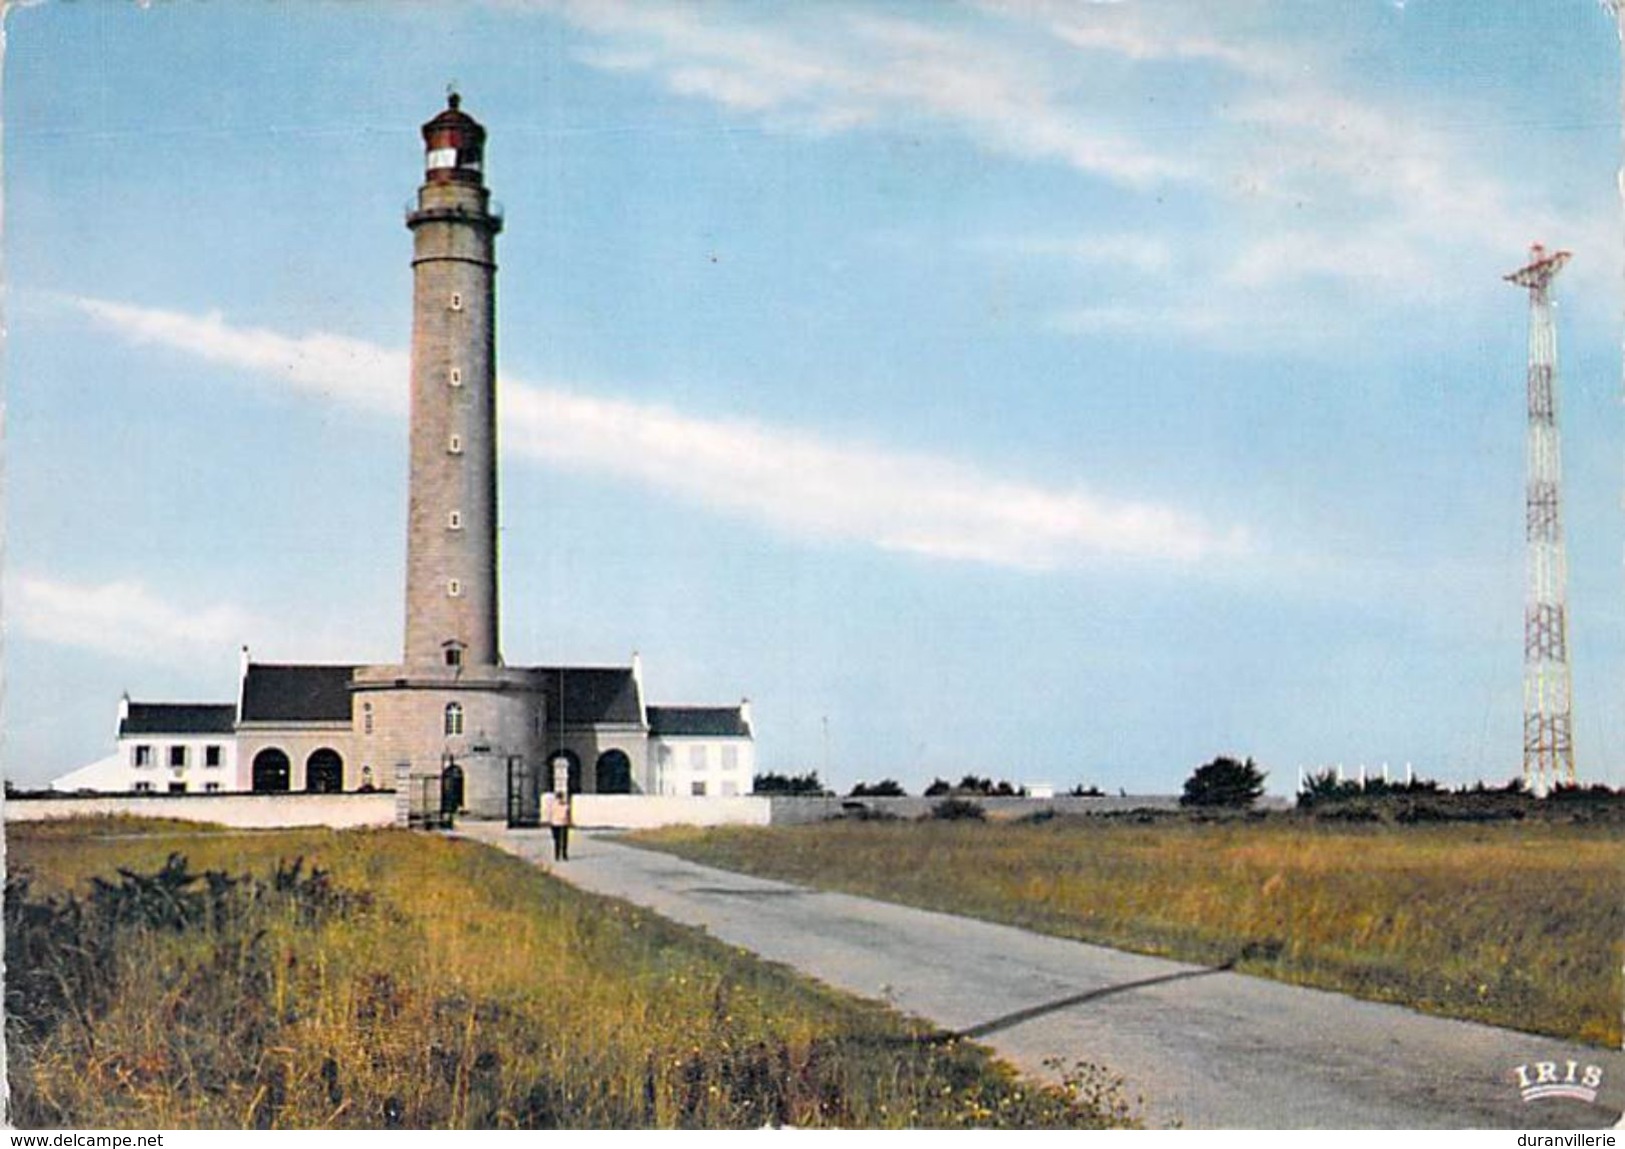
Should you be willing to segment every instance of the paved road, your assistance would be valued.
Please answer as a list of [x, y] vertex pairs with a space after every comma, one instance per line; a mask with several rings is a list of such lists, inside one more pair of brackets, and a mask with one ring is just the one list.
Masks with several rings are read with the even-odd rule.
[[[1480, 1025], [1428, 1017], [1400, 1008], [1045, 936], [1007, 927], [729, 873], [616, 843], [611, 836], [577, 833], [559, 876], [583, 889], [632, 901], [860, 996], [890, 1001], [895, 1007], [976, 1039], [1025, 1072], [1053, 1079], [1048, 1060], [1098, 1062], [1121, 1076], [1148, 1123], [1196, 1128], [1582, 1128], [1614, 1125], [1625, 1107], [1625, 1055]], [[1556, 1062], [1561, 1077], [1568, 1061], [1603, 1067], [1603, 1087], [1595, 1105], [1558, 1098], [1525, 1103], [1519, 1095], [1512, 1067], [1542, 1061]], [[550, 868], [551, 846], [546, 834], [470, 823], [461, 831]]]

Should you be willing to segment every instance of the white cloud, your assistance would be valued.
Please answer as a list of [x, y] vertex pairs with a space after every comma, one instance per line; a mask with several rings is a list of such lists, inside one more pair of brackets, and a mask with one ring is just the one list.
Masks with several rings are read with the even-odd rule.
[[936, 123], [961, 132], [989, 151], [1025, 158], [1057, 161], [1126, 185], [1147, 185], [1194, 175], [1180, 155], [1150, 148], [1111, 124], [1106, 108], [1071, 105], [1059, 94], [1074, 78], [1036, 65], [1033, 58], [966, 31], [951, 31], [866, 10], [823, 6], [773, 27], [750, 25], [757, 8], [603, 0], [539, 0], [528, 6], [552, 12], [605, 42], [579, 52], [581, 61], [603, 69], [651, 75], [676, 94], [711, 100], [732, 111], [760, 116], [769, 127], [816, 132], [842, 131], [880, 123]]
[[1068, 260], [1081, 264], [1119, 270], [1128, 269], [1145, 275], [1168, 271], [1174, 263], [1173, 247], [1165, 237], [1135, 233], [1102, 233], [1070, 236], [1046, 235], [997, 236], [968, 241], [969, 248], [988, 254], [1045, 257]]
[[[1611, 255], [1615, 220], [1563, 217], [1528, 180], [1509, 180], [1452, 126], [1464, 113], [1365, 86], [1321, 43], [1262, 35], [1264, 6], [1245, 4], [1199, 7], [1151, 3], [1105, 7], [1050, 0], [1006, 4], [988, 0], [983, 10], [1039, 29], [1088, 58], [1115, 57], [1136, 71], [1158, 65], [1163, 84], [1199, 86], [1210, 94], [1210, 111], [1181, 122], [1183, 139], [1202, 160], [1203, 186], [1215, 195], [1215, 225], [1202, 237], [1207, 259], [1181, 259], [1184, 286], [1201, 291], [1196, 281], [1205, 276], [1210, 287], [1240, 286], [1285, 298], [1318, 280], [1321, 310], [1345, 323], [1356, 301], [1367, 314], [1438, 291], [1465, 271], [1516, 259], [1532, 239]], [[1481, 142], [1489, 127], [1470, 137]], [[1594, 291], [1605, 276], [1587, 282]]]
[[201, 603], [139, 581], [67, 582], [34, 572], [8, 576], [5, 583], [8, 629], [30, 641], [94, 652], [100, 656], [187, 669], [214, 664], [246, 644], [258, 658], [345, 661], [370, 648], [381, 662], [391, 643], [388, 634], [368, 633], [363, 625], [359, 643], [355, 616], [330, 606], [309, 611], [293, 627], [284, 619], [276, 622], [237, 602]]
[[1223, 274], [1224, 282], [1244, 289], [1292, 283], [1317, 277], [1359, 282], [1375, 290], [1400, 291], [1426, 280], [1429, 263], [1420, 249], [1398, 237], [1369, 233], [1340, 238], [1305, 232], [1286, 232], [1269, 235], [1243, 245]]
[[[769, 427], [746, 420], [698, 418], [655, 406], [504, 378], [501, 399], [504, 447], [510, 454], [558, 467], [626, 480], [796, 536], [855, 541], [891, 550], [1026, 569], [1071, 567], [1108, 557], [1186, 562], [1233, 556], [1249, 547], [1244, 531], [1214, 529], [1175, 508], [1050, 488], [930, 454], [835, 443], [797, 430]], [[407, 375], [406, 356], [365, 343], [321, 334], [292, 338], [258, 329], [232, 327], [216, 315], [199, 316], [82, 299], [78, 305], [104, 325], [132, 340], [159, 344], [275, 378], [330, 401], [394, 413], [402, 410]]]
[[[1140, 193], [1177, 183], [1179, 194], [1197, 197], [1168, 219], [1188, 224], [1193, 201], [1205, 223], [1199, 236], [1170, 233], [1161, 247], [1030, 242], [1027, 255], [1063, 255], [1159, 277], [1174, 296], [1204, 301], [1239, 287], [1252, 293], [1256, 310], [1318, 308], [1322, 323], [1353, 329], [1412, 301], [1471, 288], [1469, 278], [1518, 255], [1536, 237], [1585, 252], [1611, 253], [1614, 219], [1563, 219], [1527, 182], [1507, 180], [1444, 121], [1462, 114], [1375, 89], [1346, 73], [1333, 45], [1280, 34], [1266, 4], [1078, 3], [1073, 0], [982, 0], [913, 20], [874, 6], [826, 4], [811, 18], [798, 10], [723, 3], [700, 5], [620, 0], [534, 0], [521, 6], [557, 14], [591, 39], [580, 57], [593, 66], [647, 76], [674, 92], [713, 103], [775, 129], [817, 133], [946, 127], [990, 155], [1063, 163]], [[1143, 317], [1158, 308], [1129, 298], [1110, 312], [1073, 311], [1054, 327], [1081, 332], [1128, 325], [1127, 312]], [[1588, 290], [1618, 291], [1598, 260], [1576, 262]], [[1184, 338], [1209, 339], [1217, 329], [1205, 322], [1180, 321], [1170, 329]]]
[[1056, 312], [1048, 318], [1052, 328], [1076, 334], [1115, 333], [1157, 338], [1172, 334], [1209, 340], [1220, 340], [1239, 330], [1235, 313], [1203, 304], [1169, 305], [1112, 304], [1078, 307]]
[[864, 541], [891, 550], [1035, 569], [1071, 566], [1104, 556], [1190, 561], [1235, 553], [1245, 545], [1240, 533], [1220, 535], [1169, 507], [1109, 501], [1083, 492], [1058, 491], [993, 475], [974, 467], [929, 455], [830, 443], [798, 432], [764, 427], [748, 421], [698, 419], [655, 407], [509, 383], [504, 398], [504, 443], [511, 450], [557, 465], [604, 471], [799, 535]]
[[1187, 13], [1175, 13], [1163, 26], [1153, 27], [1144, 22], [1138, 10], [1126, 6], [1110, 10], [1078, 8], [1075, 4], [1037, 2], [1017, 8], [1047, 24], [1050, 32], [1059, 39], [1081, 50], [1106, 52], [1136, 61], [1170, 60], [1215, 62], [1242, 73], [1274, 78], [1289, 74], [1292, 63], [1278, 52], [1257, 43], [1238, 46], [1211, 35], [1193, 34], [1185, 30]]
[[252, 370], [301, 392], [379, 412], [404, 412], [407, 396], [400, 382], [407, 377], [410, 362], [405, 354], [362, 341], [321, 333], [291, 336], [262, 329], [226, 325], [219, 312], [199, 316], [84, 297], [75, 297], [70, 301], [99, 324], [136, 344], [168, 347], [211, 362]]
[[120, 581], [97, 584], [73, 584], [23, 574], [8, 583], [7, 614], [20, 635], [37, 641], [87, 650], [113, 657], [161, 661], [183, 666], [197, 656], [231, 649], [252, 633], [268, 629], [243, 608], [229, 604], [176, 606], [138, 582]]

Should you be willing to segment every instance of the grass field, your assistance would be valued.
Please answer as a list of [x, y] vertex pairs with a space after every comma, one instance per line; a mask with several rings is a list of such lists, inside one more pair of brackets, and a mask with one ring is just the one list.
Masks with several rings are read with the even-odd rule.
[[1415, 1007], [1426, 1011], [1617, 1047], [1625, 992], [1625, 834], [1620, 826], [1548, 823], [1336, 827], [1283, 817], [1201, 822], [1078, 817], [1029, 823], [962, 821], [843, 821], [784, 828], [669, 829], [640, 835], [634, 841], [721, 867], [991, 920], [1126, 949], [1211, 964], [1234, 961], [1240, 971]]
[[477, 844], [397, 831], [216, 832], [106, 821], [12, 826], [8, 835], [6, 1028], [12, 1124], [26, 1128], [669, 1127], [1088, 1127], [1122, 1122], [1126, 1115], [1109, 1079], [1094, 1067], [1073, 1067], [1066, 1088], [1039, 1088], [1016, 1078], [979, 1048], [822, 988], [636, 908], [583, 895], [519, 861]]

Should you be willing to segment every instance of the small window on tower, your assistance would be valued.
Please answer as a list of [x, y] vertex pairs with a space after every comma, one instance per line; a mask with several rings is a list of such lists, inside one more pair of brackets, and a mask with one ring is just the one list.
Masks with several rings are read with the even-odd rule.
[[454, 434], [450, 436], [448, 443], [448, 453], [455, 455], [461, 454], [463, 450], [462, 436]]
[[463, 734], [463, 708], [459, 703], [453, 702], [446, 706], [444, 716], [444, 733], [448, 736], [455, 736]]
[[463, 525], [460, 511], [454, 510], [449, 512], [448, 519], [448, 528], [452, 530], [461, 530]]
[[462, 652], [461, 648], [455, 645], [450, 645], [445, 650], [445, 662], [448, 667], [460, 667], [462, 664]]
[[461, 293], [457, 292], [453, 292], [450, 297], [450, 310], [455, 311], [461, 311], [463, 308], [463, 297]]
[[374, 729], [374, 721], [373, 708], [371, 702], [363, 703], [363, 733], [369, 735], [373, 733]]
[[462, 586], [460, 580], [456, 579], [450, 579], [447, 584], [447, 590], [448, 596], [456, 598], [462, 596]]
[[459, 367], [452, 367], [449, 372], [449, 382], [452, 387], [461, 387], [463, 382], [462, 373]]

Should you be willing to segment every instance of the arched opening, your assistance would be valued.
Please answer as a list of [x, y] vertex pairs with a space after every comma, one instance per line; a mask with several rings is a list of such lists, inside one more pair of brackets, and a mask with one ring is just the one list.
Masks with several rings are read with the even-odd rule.
[[312, 753], [306, 761], [306, 790], [310, 792], [323, 793], [337, 793], [343, 790], [343, 764], [341, 756], [335, 751], [329, 748], [321, 748]]
[[595, 771], [596, 792], [600, 794], [628, 794], [632, 792], [631, 761], [626, 753], [618, 749], [611, 749], [603, 753], [597, 760]]
[[279, 749], [267, 747], [255, 756], [252, 766], [252, 791], [257, 792], [287, 792], [290, 788], [291, 771], [289, 756]]
[[560, 748], [549, 754], [547, 758], [547, 772], [544, 780], [548, 791], [556, 791], [555, 763], [561, 758], [565, 760], [568, 766], [568, 787], [571, 794], [581, 793], [581, 766], [579, 757], [571, 750]]
[[441, 777], [441, 809], [444, 814], [454, 814], [463, 808], [465, 795], [465, 778], [463, 768], [454, 761], [449, 761], [443, 769]]

